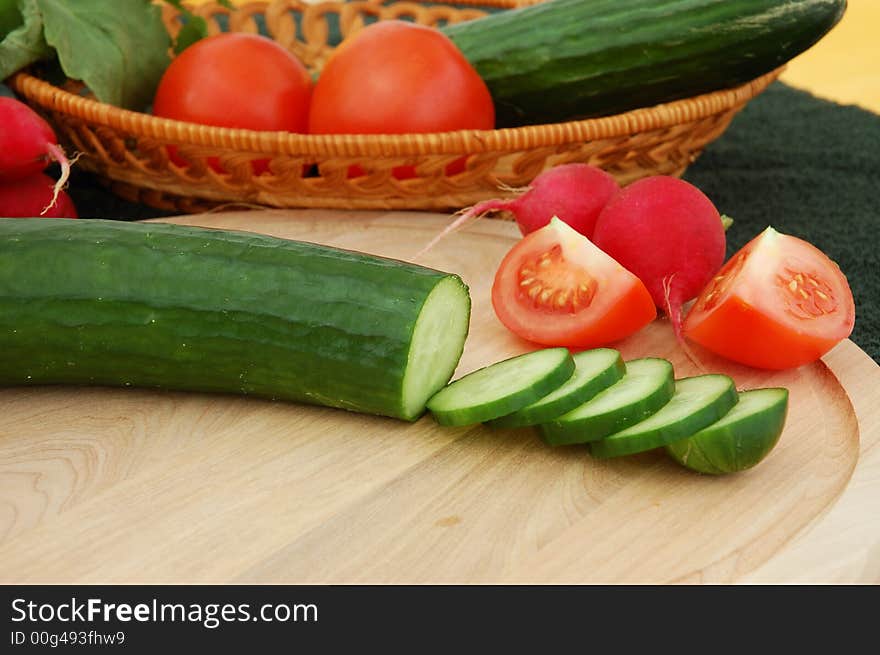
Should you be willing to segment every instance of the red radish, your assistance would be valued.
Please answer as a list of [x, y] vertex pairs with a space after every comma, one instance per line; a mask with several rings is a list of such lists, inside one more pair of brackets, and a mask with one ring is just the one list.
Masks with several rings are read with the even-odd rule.
[[523, 236], [547, 225], [552, 217], [556, 216], [583, 235], [591, 239], [596, 221], [604, 206], [620, 189], [614, 178], [602, 169], [582, 163], [571, 163], [553, 167], [538, 175], [520, 195], [512, 199], [494, 199], [481, 202], [469, 208], [415, 256], [420, 257], [442, 239], [465, 226], [469, 222], [489, 212], [506, 211], [513, 214]]
[[49, 124], [24, 103], [12, 98], [0, 97], [0, 177], [3, 181], [21, 179], [42, 172], [51, 161], [57, 161], [61, 167], [61, 174], [58, 181], [53, 184], [53, 191], [46, 206], [40, 210], [49, 210], [57, 201], [70, 173], [70, 163], [58, 143], [57, 138]]
[[[57, 191], [57, 198], [53, 201], [55, 181], [44, 173], [37, 173], [26, 178], [7, 181], [0, 180], [0, 217], [36, 217], [41, 216], [49, 218], [77, 218], [78, 214], [72, 200], [68, 194], [62, 190]], [[51, 201], [51, 208], [44, 210]]]
[[595, 244], [642, 280], [658, 307], [663, 309], [672, 322], [677, 337], [681, 340], [681, 308], [684, 303], [696, 297], [711, 280], [723, 264], [726, 246], [724, 225], [714, 204], [696, 187], [680, 179], [666, 176], [655, 176], [641, 179], [627, 186], [603, 209], [597, 221], [593, 238]]

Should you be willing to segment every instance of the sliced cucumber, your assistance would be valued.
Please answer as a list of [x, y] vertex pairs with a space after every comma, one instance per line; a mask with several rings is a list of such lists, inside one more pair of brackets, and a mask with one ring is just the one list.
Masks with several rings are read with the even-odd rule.
[[566, 348], [548, 348], [535, 351], [499, 362], [470, 373], [445, 387], [428, 401], [427, 406], [437, 422], [443, 425], [459, 426], [489, 421], [521, 409], [555, 390], [569, 379], [575, 370], [574, 360]]
[[510, 428], [536, 425], [555, 418], [582, 404], [623, 377], [626, 367], [618, 351], [606, 348], [599, 348], [580, 352], [573, 356], [576, 367], [574, 374], [560, 387], [537, 401], [515, 412], [488, 422], [493, 428]]
[[606, 458], [637, 453], [653, 449], [692, 435], [718, 420], [734, 407], [738, 399], [734, 381], [726, 375], [709, 374], [682, 379], [675, 382], [675, 393], [669, 402], [655, 414], [627, 428], [591, 444], [591, 452], [595, 457]]
[[461, 357], [469, 327], [470, 312], [461, 310], [462, 305], [469, 307], [469, 297], [467, 287], [456, 277], [450, 276], [440, 281], [428, 295], [415, 322], [402, 385], [402, 402], [406, 416], [418, 416], [424, 409], [426, 402], [450, 380]]
[[702, 473], [719, 474], [741, 471], [752, 467], [764, 459], [777, 443], [783, 431], [788, 409], [788, 390], [783, 388], [767, 388], [740, 392], [738, 402], [724, 417], [688, 438], [675, 441], [666, 446], [666, 451], [675, 461], [688, 468]]
[[626, 376], [587, 402], [565, 414], [540, 426], [543, 438], [549, 445], [560, 445], [585, 443], [598, 440], [638, 422], [657, 411], [669, 401], [674, 391], [674, 377], [672, 364], [666, 360], [657, 358], [645, 358], [626, 362]]

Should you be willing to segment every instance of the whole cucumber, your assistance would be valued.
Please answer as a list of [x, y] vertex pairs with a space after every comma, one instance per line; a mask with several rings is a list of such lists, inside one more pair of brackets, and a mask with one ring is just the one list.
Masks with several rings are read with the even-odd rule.
[[497, 126], [546, 123], [613, 114], [735, 86], [774, 70], [814, 44], [840, 20], [846, 8], [846, 0], [548, 0], [540, 4], [449, 25], [443, 29], [486, 82], [495, 102]]
[[458, 276], [394, 260], [312, 244], [253, 234], [156, 223], [55, 219], [0, 219], [0, 384], [89, 384], [235, 393], [310, 403], [412, 420], [424, 411], [426, 401], [450, 379], [461, 355], [468, 328], [470, 304], [467, 288]]

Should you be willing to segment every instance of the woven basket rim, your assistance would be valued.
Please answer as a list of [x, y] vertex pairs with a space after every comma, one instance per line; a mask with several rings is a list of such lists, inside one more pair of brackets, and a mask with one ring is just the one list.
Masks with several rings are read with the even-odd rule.
[[622, 137], [642, 132], [667, 128], [706, 117], [745, 103], [766, 89], [782, 72], [784, 66], [739, 86], [604, 117], [490, 130], [465, 130], [431, 133], [393, 134], [308, 134], [248, 130], [202, 125], [163, 118], [140, 112], [123, 109], [66, 91], [24, 71], [15, 74], [9, 82], [15, 90], [36, 100], [41, 106], [96, 124], [173, 143], [224, 148], [277, 155], [316, 155], [345, 157], [472, 153], [553, 146], [571, 142]]

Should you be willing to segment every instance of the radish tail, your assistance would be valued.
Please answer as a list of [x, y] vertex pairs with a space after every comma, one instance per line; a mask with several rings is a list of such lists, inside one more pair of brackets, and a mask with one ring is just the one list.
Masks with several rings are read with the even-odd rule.
[[699, 373], [704, 374], [708, 372], [704, 365], [685, 340], [682, 330], [682, 303], [678, 297], [679, 293], [673, 293], [672, 288], [672, 283], [675, 273], [663, 279], [664, 304], [663, 309], [672, 324], [675, 336], [682, 350], [687, 358], [696, 368]]
[[475, 221], [487, 212], [505, 210], [509, 208], [511, 201], [505, 200], [494, 199], [481, 202], [470, 207], [457, 212], [460, 216], [438, 234], [424, 247], [412, 257], [412, 261], [417, 260], [433, 248], [438, 243], [449, 235], [463, 228], [467, 225]]
[[662, 308], [671, 322], [676, 338], [680, 343], [683, 339], [682, 331], [681, 308], [681, 303], [678, 298], [678, 292], [673, 298], [672, 283], [675, 275], [674, 273], [662, 279], [662, 284], [664, 296], [664, 303]]
[[72, 163], [67, 157], [61, 147], [50, 142], [47, 146], [47, 151], [53, 161], [58, 162], [61, 168], [61, 173], [59, 178], [53, 188], [53, 195], [49, 204], [42, 210], [41, 215], [46, 214], [56, 203], [59, 195], [65, 186], [69, 178]]
[[504, 191], [509, 193], [513, 193], [517, 195], [521, 195], [533, 188], [532, 186], [528, 185], [520, 187], [514, 187], [506, 184], [502, 182], [498, 183], [498, 188]]

